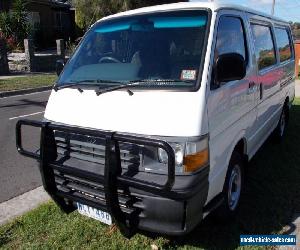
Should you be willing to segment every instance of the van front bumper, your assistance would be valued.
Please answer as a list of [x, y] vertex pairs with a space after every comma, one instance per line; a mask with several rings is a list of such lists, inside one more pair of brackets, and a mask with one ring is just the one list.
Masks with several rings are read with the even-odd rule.
[[[17, 123], [16, 130], [16, 142], [19, 153], [38, 160], [44, 188], [58, 205], [67, 213], [74, 211], [79, 203], [107, 212], [112, 216], [113, 222], [117, 225], [124, 236], [130, 237], [138, 230], [170, 235], [182, 235], [191, 231], [203, 218], [203, 208], [207, 198], [208, 186], [209, 165], [192, 175], [175, 175], [175, 157], [173, 149], [167, 142], [150, 138], [139, 137], [112, 132], [85, 129], [55, 124], [47, 122], [41, 122], [22, 120]], [[87, 171], [86, 160], [75, 164], [63, 164], [61, 159], [58, 159], [58, 152], [54, 133], [58, 131], [84, 136], [91, 138], [100, 138], [105, 140], [105, 160], [103, 165], [95, 168], [93, 172]], [[133, 174], [123, 173], [121, 167], [119, 143], [123, 142], [149, 146], [164, 149], [168, 155], [168, 173], [165, 177], [165, 181], [161, 181], [162, 175], [142, 172]], [[22, 126], [30, 126], [41, 128], [40, 153], [28, 152], [22, 146]]]

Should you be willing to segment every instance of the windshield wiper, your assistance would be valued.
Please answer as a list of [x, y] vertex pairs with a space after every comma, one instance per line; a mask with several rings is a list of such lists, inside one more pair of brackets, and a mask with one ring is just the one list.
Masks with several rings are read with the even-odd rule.
[[116, 81], [107, 80], [97, 79], [92, 80], [88, 79], [86, 80], [82, 80], [77, 82], [73, 82], [71, 83], [65, 84], [58, 86], [54, 86], [54, 88], [53, 88], [56, 92], [59, 90], [69, 88], [77, 88], [80, 93], [84, 92], [83, 91], [82, 88], [87, 87], [94, 87], [98, 88], [99, 87], [99, 83], [117, 84], [122, 84], [122, 82]]
[[[100, 89], [96, 90], [97, 97], [105, 93], [112, 92], [118, 90], [125, 89], [129, 87], [133, 87], [137, 86], [144, 85], [144, 82], [134, 81], [132, 81], [127, 84], [123, 83], [119, 84], [119, 85], [104, 89]], [[131, 97], [134, 93], [129, 89], [127, 89], [127, 91]]]
[[[98, 96], [105, 93], [112, 92], [118, 90], [135, 87], [138, 86], [143, 86], [148, 85], [161, 86], [166, 85], [170, 83], [174, 83], [178, 82], [185, 83], [190, 83], [194, 81], [187, 81], [175, 79], [144, 79], [140, 80], [130, 81], [127, 83], [119, 81], [106, 80], [98, 79], [87, 79], [80, 81], [71, 83], [58, 86], [54, 86], [54, 88], [53, 88], [56, 92], [59, 90], [67, 88], [77, 88], [80, 93], [84, 92], [83, 91], [82, 88], [87, 87], [95, 87], [97, 96]], [[99, 85], [99, 83], [113, 84], [117, 84], [114, 86], [107, 88], [101, 89]], [[130, 96], [134, 94], [130, 89], [126, 89]]]
[[89, 86], [95, 86], [97, 85], [83, 84], [74, 83], [70, 84], [66, 84], [59, 86], [54, 86], [53, 88], [55, 91], [56, 92], [63, 89], [70, 88], [77, 88], [80, 93], [82, 93], [83, 92], [82, 87]]
[[[186, 83], [190, 83], [194, 81], [189, 81], [174, 79], [144, 79], [142, 80], [130, 81], [128, 84], [122, 83], [119, 85], [104, 89], [100, 89], [96, 91], [97, 96], [98, 96], [105, 93], [112, 92], [118, 90], [125, 89], [129, 87], [133, 87], [149, 85], [153, 85], [157, 86], [158, 84], [156, 83], [160, 83], [161, 87], [163, 85], [171, 83], [181, 82]], [[132, 96], [134, 93], [129, 89], [127, 89], [128, 93]]]

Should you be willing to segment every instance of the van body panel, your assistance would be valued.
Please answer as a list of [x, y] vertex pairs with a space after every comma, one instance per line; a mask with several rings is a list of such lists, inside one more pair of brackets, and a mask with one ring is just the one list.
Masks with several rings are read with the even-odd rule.
[[[211, 90], [208, 99], [208, 115], [210, 138], [210, 152], [211, 160], [210, 164], [211, 168], [209, 180], [211, 184], [209, 190], [208, 201], [209, 201], [222, 191], [229, 161], [236, 143], [242, 138], [251, 135], [255, 130], [254, 126], [256, 118], [257, 90], [256, 86], [249, 88], [249, 84], [256, 81], [256, 70], [253, 64], [251, 56], [248, 56], [248, 60], [247, 73], [245, 78], [239, 81], [232, 81], [220, 86], [219, 89]], [[247, 47], [248, 55], [250, 55], [251, 48], [249, 45], [249, 34], [246, 17], [243, 12], [228, 10], [219, 10], [216, 22], [214, 44], [212, 48], [216, 47], [217, 34], [219, 21], [222, 16], [226, 16], [238, 18], [241, 20], [244, 27], [245, 36]], [[248, 146], [248, 150], [251, 151], [253, 146], [250, 141]], [[209, 87], [212, 82], [208, 82]]]
[[[279, 55], [277, 50], [276, 52], [276, 63], [272, 66], [262, 70], [257, 69], [257, 82], [260, 86], [260, 97], [258, 101], [257, 112], [257, 119], [256, 124], [257, 130], [253, 136], [256, 145], [260, 145], [260, 142], [265, 140], [261, 138], [263, 138], [270, 133], [269, 133], [277, 122], [281, 114], [281, 108], [284, 102], [284, 96], [281, 90], [281, 82], [286, 80], [286, 73], [284, 71], [290, 72], [287, 74], [291, 74], [292, 70], [287, 68], [288, 64], [291, 65], [294, 63], [292, 61], [287, 64], [283, 67], [278, 67], [278, 59]], [[252, 24], [262, 25], [270, 28], [272, 32], [272, 38], [275, 47], [276, 41], [274, 35], [274, 29], [272, 21], [268, 20], [265, 18], [255, 15], [250, 15], [249, 17], [251, 25]], [[252, 41], [255, 39], [251, 32]]]
[[[257, 120], [255, 125], [256, 131], [251, 136], [255, 144], [254, 151], [250, 152], [249, 159], [253, 158], [252, 157], [276, 127], [282, 112], [282, 108], [286, 99], [290, 100], [291, 95], [289, 94], [290, 90], [294, 90], [294, 57], [294, 53], [292, 50], [292, 58], [285, 62], [281, 63], [279, 59], [280, 57], [278, 48], [275, 53], [276, 57], [276, 63], [272, 66], [260, 71], [257, 64], [257, 82], [260, 87], [257, 109]], [[283, 27], [289, 31], [289, 26], [285, 24], [280, 24], [264, 17], [256, 15], [248, 14], [249, 22], [251, 24], [263, 25], [269, 27], [272, 32], [272, 37], [275, 48], [277, 47], [277, 44], [274, 27]], [[251, 31], [253, 51], [255, 57], [254, 46], [254, 37]]]
[[57, 92], [53, 91], [48, 102], [45, 114], [45, 118], [51, 121], [81, 127], [145, 135], [162, 136], [176, 136], [181, 137], [200, 136], [202, 127], [202, 120], [199, 115], [203, 112], [203, 105], [201, 101], [201, 94], [198, 92], [178, 92], [156, 91], [133, 91], [135, 95], [131, 96], [125, 91], [117, 91], [97, 96], [94, 90], [86, 90], [81, 94], [77, 89], [65, 89]]
[[[209, 121], [211, 168], [209, 180], [211, 184], [209, 191], [207, 202], [213, 199], [216, 195], [222, 191], [230, 158], [235, 147], [240, 140], [244, 141], [244, 151], [250, 160], [277, 126], [285, 100], [294, 100], [294, 54], [288, 62], [280, 63], [278, 50], [275, 51], [277, 61], [275, 65], [262, 71], [258, 71], [257, 59], [255, 53], [254, 40], [251, 28], [251, 23], [255, 23], [269, 25], [274, 36], [274, 28], [273, 21], [266, 17], [240, 11], [228, 10], [218, 10], [217, 19], [215, 26], [215, 33], [214, 42], [212, 49], [215, 47], [218, 22], [221, 16], [239, 16], [244, 21], [248, 51], [249, 51], [247, 74], [243, 80], [236, 82], [231, 82], [227, 83], [216, 90], [211, 90], [208, 99], [208, 121]], [[254, 83], [253, 89], [248, 89], [250, 81]], [[277, 21], [279, 24], [289, 30], [287, 25]], [[275, 47], [277, 46], [275, 36], [273, 38]], [[211, 80], [206, 84], [210, 86]]]

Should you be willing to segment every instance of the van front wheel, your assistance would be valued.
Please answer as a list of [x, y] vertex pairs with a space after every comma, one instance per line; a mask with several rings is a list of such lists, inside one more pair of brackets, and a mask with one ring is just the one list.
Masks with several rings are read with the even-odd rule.
[[229, 219], [234, 216], [239, 206], [240, 200], [244, 182], [244, 166], [243, 160], [240, 154], [234, 151], [233, 153], [227, 173], [223, 189], [223, 196], [224, 200], [221, 206], [217, 209], [216, 214], [217, 212], [217, 217], [221, 219], [221, 220], [225, 220]]

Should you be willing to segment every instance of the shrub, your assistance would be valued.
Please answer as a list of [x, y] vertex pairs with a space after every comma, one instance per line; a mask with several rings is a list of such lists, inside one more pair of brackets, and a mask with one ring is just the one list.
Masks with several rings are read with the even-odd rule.
[[30, 31], [30, 27], [27, 16], [26, 9], [26, 1], [22, 0], [14, 0], [13, 5], [12, 13], [11, 14], [4, 12], [0, 12], [0, 23], [1, 37], [5, 38], [9, 50], [18, 49], [23, 49], [24, 43], [23, 45], [23, 40], [28, 37]]
[[23, 48], [24, 44], [23, 43], [24, 39], [28, 37], [30, 30], [30, 24], [29, 24], [27, 15], [26, 10], [26, 6], [27, 2], [23, 0], [15, 0], [13, 6], [13, 10], [11, 18], [12, 19], [11, 24], [11, 25], [13, 32], [13, 37], [15, 38], [17, 45], [18, 48]]
[[10, 36], [12, 36], [13, 30], [12, 32], [12, 27], [11, 18], [9, 14], [5, 12], [0, 12], [0, 23], [1, 37], [5, 37], [6, 38]]
[[66, 42], [66, 55], [68, 56], [72, 56], [76, 49], [77, 46], [74, 42], [73, 44], [69, 38], [69, 41]]
[[8, 51], [11, 51], [17, 48], [18, 46], [15, 38], [11, 36], [12, 37], [8, 37], [6, 40]]

